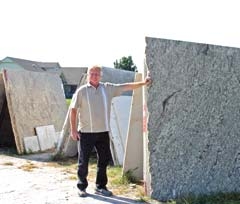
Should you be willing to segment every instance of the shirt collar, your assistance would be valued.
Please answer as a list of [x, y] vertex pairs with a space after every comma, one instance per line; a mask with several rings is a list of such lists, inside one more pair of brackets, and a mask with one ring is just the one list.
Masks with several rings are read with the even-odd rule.
[[[96, 87], [92, 86], [88, 81], [87, 83], [87, 87], [91, 87], [95, 88]], [[103, 85], [101, 84], [103, 83], [99, 82], [99, 87]]]

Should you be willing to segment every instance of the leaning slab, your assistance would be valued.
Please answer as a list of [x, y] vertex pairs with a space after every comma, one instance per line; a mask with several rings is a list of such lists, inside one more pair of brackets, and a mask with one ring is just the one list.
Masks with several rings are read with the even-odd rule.
[[[124, 173], [131, 172], [133, 176], [141, 180], [143, 179], [143, 99], [142, 101], [143, 96], [143, 92], [142, 88], [138, 88], [133, 91], [133, 95], [132, 99], [130, 117], [128, 128], [128, 132], [126, 141], [123, 166], [123, 171]], [[138, 73], [140, 74], [136, 74], [135, 81], [142, 81], [142, 74]]]
[[110, 125], [111, 129], [110, 133], [111, 145], [110, 145], [114, 163], [116, 165], [123, 165], [124, 161], [124, 158], [126, 143], [128, 132], [129, 119], [130, 115], [131, 106], [132, 96], [127, 96], [121, 95], [123, 96], [114, 97], [111, 104]]
[[34, 136], [30, 136], [26, 137], [23, 138], [24, 142], [24, 146], [26, 153], [30, 153], [39, 152], [40, 150], [39, 142], [37, 137], [35, 134]]
[[198, 195], [203, 194], [209, 194], [221, 192], [240, 192], [240, 111], [240, 49], [236, 48], [205, 44], [187, 42], [153, 38], [146, 38], [146, 64], [150, 72], [153, 79], [153, 83], [148, 91], [148, 109], [149, 113], [148, 128], [149, 169], [151, 180], [147, 185], [150, 186], [151, 191], [149, 193], [154, 198], [162, 200], [185, 196], [192, 194]]
[[67, 112], [67, 106], [63, 89], [62, 82], [58, 74], [50, 73], [39, 72], [35, 72], [23, 70], [17, 70], [5, 69], [3, 72], [3, 78], [5, 91], [7, 102], [7, 107], [9, 110], [11, 120], [11, 124], [18, 153], [21, 154], [25, 152], [24, 143], [24, 137], [32, 136], [35, 135], [35, 128], [39, 126], [43, 126], [53, 124], [56, 131], [57, 132], [61, 131], [65, 116]]

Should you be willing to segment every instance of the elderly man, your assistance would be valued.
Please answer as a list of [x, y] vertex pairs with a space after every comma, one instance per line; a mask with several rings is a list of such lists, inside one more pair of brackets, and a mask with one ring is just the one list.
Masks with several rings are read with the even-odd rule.
[[[107, 166], [111, 158], [109, 135], [110, 127], [109, 128], [111, 101], [113, 97], [118, 96], [123, 92], [135, 89], [151, 83], [150, 77], [148, 77], [143, 81], [139, 82], [125, 83], [121, 84], [105, 83], [100, 82], [102, 73], [102, 70], [100, 66], [93, 66], [88, 69], [87, 83], [77, 89], [73, 97], [70, 107], [70, 122], [71, 136], [73, 140], [79, 140], [78, 165], [78, 169], [77, 173], [78, 177], [78, 181], [77, 186], [79, 190], [79, 197], [86, 197], [87, 195], [86, 189], [88, 185], [87, 177], [88, 171], [89, 158], [93, 148], [96, 149], [98, 161], [97, 165], [96, 186], [95, 193], [110, 197], [113, 193], [107, 189]], [[79, 113], [78, 118], [79, 123], [77, 126], [77, 113]]]

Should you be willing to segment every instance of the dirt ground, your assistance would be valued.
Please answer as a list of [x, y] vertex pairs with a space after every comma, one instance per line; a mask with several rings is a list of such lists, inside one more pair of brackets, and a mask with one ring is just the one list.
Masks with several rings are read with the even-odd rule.
[[90, 195], [85, 198], [80, 198], [77, 193], [76, 180], [72, 179], [69, 179], [69, 174], [61, 168], [47, 165], [50, 155], [45, 153], [43, 154], [39, 154], [19, 156], [11, 156], [0, 152], [0, 174], [1, 178], [0, 187], [0, 203], [3, 204], [64, 204], [68, 203], [73, 204], [121, 204], [142, 203], [144, 202], [137, 202], [135, 198], [126, 197], [119, 195], [109, 197], [105, 197], [94, 194], [94, 188], [93, 184], [89, 184], [87, 191]]

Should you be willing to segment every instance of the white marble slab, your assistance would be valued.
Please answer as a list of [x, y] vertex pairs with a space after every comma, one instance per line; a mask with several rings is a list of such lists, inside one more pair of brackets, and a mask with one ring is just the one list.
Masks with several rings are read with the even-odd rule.
[[22, 138], [24, 139], [24, 144], [26, 153], [32, 153], [40, 151], [40, 145], [39, 147], [38, 137], [36, 136], [28, 136], [30, 137], [26, 137]]
[[35, 128], [36, 130], [37, 135], [41, 151], [44, 151], [50, 149], [55, 148], [56, 135], [54, 125], [49, 125], [47, 126], [40, 126]]

